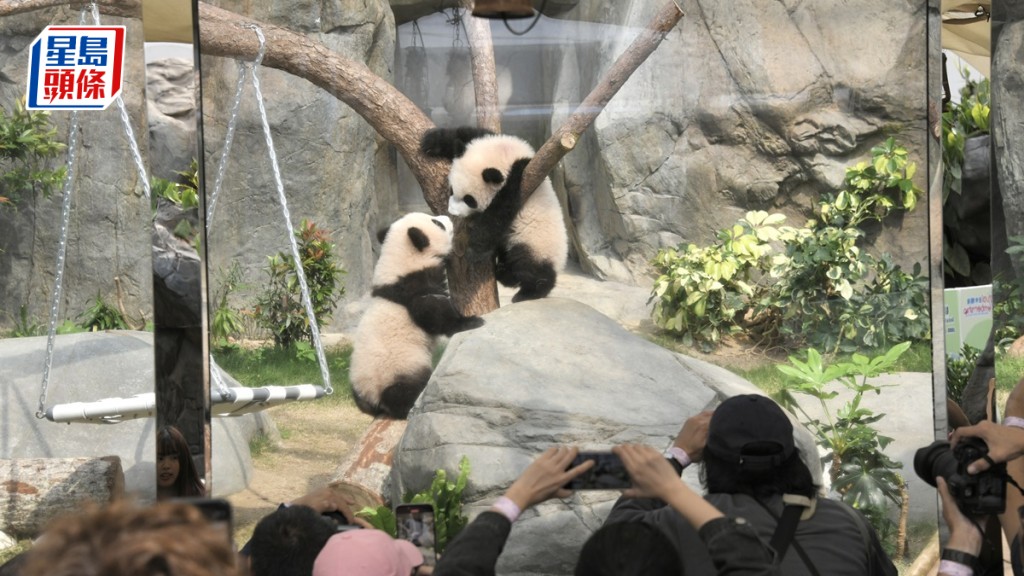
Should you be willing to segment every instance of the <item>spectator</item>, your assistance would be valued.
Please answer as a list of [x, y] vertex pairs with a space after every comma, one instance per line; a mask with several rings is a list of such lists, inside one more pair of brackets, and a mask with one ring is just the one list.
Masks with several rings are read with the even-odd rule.
[[[825, 574], [837, 576], [887, 576], [896, 574], [896, 568], [885, 554], [872, 527], [862, 515], [842, 502], [814, 498], [819, 490], [794, 443], [792, 423], [780, 407], [767, 397], [756, 395], [742, 395], [727, 399], [712, 413], [701, 413], [687, 420], [668, 453], [679, 470], [694, 461], [703, 461], [702, 479], [708, 492], [705, 499], [728, 517], [745, 519], [765, 542], [771, 542], [783, 517], [784, 499], [806, 505], [788, 538], [782, 530], [773, 545], [781, 557], [780, 572], [788, 575]], [[662, 500], [621, 498], [606, 521], [642, 520], [660, 527], [677, 546], [688, 576], [717, 574], [713, 559], [694, 527]]]
[[[987, 456], [968, 465], [968, 472], [974, 474], [987, 470], [994, 463], [1006, 462], [1006, 473], [1020, 486], [1024, 486], [1024, 459], [1020, 458], [1024, 451], [1024, 379], [1022, 379], [1009, 394], [1004, 410], [1004, 421], [1002, 425], [987, 421], [983, 421], [975, 425], [956, 428], [950, 441], [954, 447], [963, 437], [975, 437], [983, 439], [988, 448]], [[998, 515], [1004, 536], [1009, 545], [1011, 565], [1015, 576], [1024, 576], [1024, 566], [1022, 566], [1021, 518], [1017, 512], [1024, 504], [1024, 495], [1018, 490], [1007, 490], [1006, 495], [1007, 502], [1004, 513]]]
[[[495, 574], [495, 565], [520, 511], [554, 497], [566, 497], [571, 494], [563, 485], [593, 466], [593, 460], [568, 469], [577, 453], [576, 448], [554, 447], [547, 450], [530, 465], [489, 510], [481, 514], [448, 545], [434, 572], [435, 576], [490, 576]], [[728, 519], [682, 483], [666, 460], [652, 448], [639, 445], [622, 445], [615, 448], [631, 476], [635, 486], [625, 493], [633, 497], [658, 495], [665, 498], [707, 539], [714, 558], [722, 566], [719, 574], [733, 576], [756, 576], [776, 574], [771, 553], [757, 538], [756, 534], [742, 522]], [[681, 562], [673, 545], [665, 536], [638, 522], [606, 525], [593, 534], [581, 550], [576, 569], [576, 575], [599, 575], [682, 574]]]
[[432, 568], [425, 565], [423, 555], [411, 542], [393, 538], [385, 532], [373, 528], [340, 532], [330, 538], [316, 559], [311, 576], [425, 576], [431, 574]]
[[323, 486], [287, 504], [281, 504], [277, 510], [262, 519], [257, 525], [250, 540], [240, 552], [247, 559], [251, 576], [308, 576], [312, 571], [315, 560], [329, 538], [335, 534], [341, 526], [363, 527], [368, 525], [364, 520], [356, 518], [350, 508], [353, 502], [330, 486]]
[[102, 507], [90, 506], [84, 510], [58, 518], [42, 535], [28, 554], [20, 576], [240, 576], [231, 544], [218, 529], [209, 524], [197, 508], [183, 503], [162, 502], [150, 507], [139, 507], [129, 502], [121, 501]]
[[192, 458], [186, 440], [180, 431], [175, 426], [165, 426], [157, 434], [157, 499], [161, 500], [177, 497], [200, 497], [205, 495], [205, 487]]

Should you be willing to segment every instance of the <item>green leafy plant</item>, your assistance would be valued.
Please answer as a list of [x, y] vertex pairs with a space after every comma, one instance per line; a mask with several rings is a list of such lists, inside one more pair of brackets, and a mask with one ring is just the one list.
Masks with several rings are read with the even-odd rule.
[[[904, 514], [905, 482], [899, 472], [901, 465], [883, 452], [893, 439], [882, 435], [874, 426], [886, 414], [876, 413], [861, 404], [865, 393], [881, 393], [881, 388], [868, 380], [893, 371], [900, 356], [910, 348], [911, 342], [903, 342], [890, 348], [883, 354], [873, 357], [853, 353], [849, 361], [826, 363], [820, 353], [813, 348], [806, 351], [806, 360], [790, 355], [789, 362], [776, 368], [787, 377], [779, 394], [779, 402], [802, 415], [801, 420], [828, 452], [824, 458], [834, 490], [849, 504], [864, 511], [880, 533], [892, 532], [892, 522], [889, 508], [892, 504]], [[810, 396], [819, 402], [823, 419], [810, 417], [795, 398], [797, 394]], [[852, 392], [853, 396], [839, 407], [832, 402], [838, 395], [836, 383]], [[905, 518], [901, 518], [896, 549], [902, 549], [905, 538]]]
[[127, 323], [121, 312], [106, 302], [98, 291], [97, 296], [85, 311], [77, 317], [79, 326], [88, 331], [96, 331], [122, 329], [128, 329]]
[[[418, 504], [431, 504], [434, 510], [435, 518], [436, 543], [435, 547], [438, 553], [442, 553], [447, 544], [467, 525], [468, 518], [463, 512], [463, 494], [468, 480], [470, 465], [467, 456], [462, 456], [459, 465], [459, 472], [455, 481], [449, 480], [447, 472], [443, 469], [436, 469], [430, 488], [417, 493], [408, 493], [404, 495], [404, 502]], [[356, 513], [365, 518], [376, 528], [386, 531], [394, 537], [397, 537], [397, 529], [393, 512], [388, 506], [366, 507]]]
[[952, 209], [949, 198], [962, 195], [962, 183], [967, 139], [989, 133], [990, 97], [990, 82], [987, 78], [979, 81], [969, 77], [965, 69], [960, 69], [965, 84], [960, 91], [960, 102], [950, 101], [942, 115], [943, 207], [943, 241], [944, 269], [948, 285], [972, 285], [985, 282], [974, 282], [975, 263], [967, 249], [961, 242], [960, 222], [957, 211]]
[[230, 338], [238, 335], [243, 330], [241, 313], [229, 304], [229, 296], [241, 285], [242, 273], [240, 265], [233, 261], [226, 274], [215, 291], [213, 297], [215, 307], [212, 314], [211, 335], [215, 346], [224, 346], [228, 344]]
[[198, 161], [193, 158], [188, 169], [184, 171], [177, 171], [179, 178], [177, 182], [158, 177], [151, 178], [150, 184], [151, 194], [154, 204], [157, 198], [163, 198], [184, 209], [197, 208], [199, 204], [198, 187]]
[[910, 273], [904, 271], [885, 254], [875, 256], [862, 248], [866, 224], [884, 220], [893, 210], [912, 210], [921, 192], [912, 182], [916, 166], [908, 160], [908, 152], [891, 138], [872, 149], [872, 160], [847, 169], [844, 188], [835, 194], [824, 194], [818, 206], [817, 218], [799, 228], [785, 225], [785, 216], [753, 210], [731, 228], [719, 232], [716, 243], [705, 248], [693, 245], [660, 251], [652, 262], [659, 275], [652, 290], [653, 318], [660, 327], [679, 336], [687, 346], [697, 342], [707, 349], [718, 343], [723, 336], [742, 332], [755, 341], [795, 348], [809, 344], [834, 352], [888, 345], [897, 341], [928, 338], [927, 278], [922, 277], [919, 265]]
[[51, 168], [50, 164], [67, 146], [56, 139], [56, 128], [50, 124], [49, 113], [44, 111], [30, 111], [25, 109], [21, 99], [15, 101], [14, 109], [10, 114], [0, 107], [0, 209], [17, 207], [24, 197], [40, 192], [45, 197], [49, 197], [55, 189], [61, 185], [66, 175], [66, 167]]
[[965, 343], [961, 348], [959, 356], [946, 355], [946, 396], [959, 405], [961, 401], [963, 392], [976, 365], [980, 350]]
[[29, 318], [27, 306], [21, 305], [19, 308], [19, 314], [14, 328], [10, 334], [11, 337], [30, 337], [43, 335], [45, 332], [44, 326], [38, 323], [33, 318]]
[[[304, 305], [293, 258], [289, 253], [281, 252], [268, 257], [268, 281], [265, 289], [258, 297], [254, 313], [261, 326], [269, 332], [277, 346], [288, 347], [299, 341], [312, 342], [312, 334]], [[318, 324], [322, 326], [330, 319], [338, 298], [344, 294], [344, 287], [339, 278], [345, 271], [335, 263], [334, 248], [326, 231], [304, 219], [294, 233], [298, 243], [300, 256], [310, 294], [313, 311]]]

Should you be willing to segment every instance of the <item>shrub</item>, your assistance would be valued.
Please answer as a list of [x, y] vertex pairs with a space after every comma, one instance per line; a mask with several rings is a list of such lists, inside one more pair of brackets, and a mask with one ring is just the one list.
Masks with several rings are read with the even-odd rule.
[[50, 196], [55, 188], [61, 185], [66, 175], [66, 167], [50, 168], [48, 163], [65, 149], [66, 145], [56, 140], [56, 128], [50, 124], [48, 111], [26, 111], [21, 100], [16, 100], [13, 113], [9, 114], [0, 107], [0, 208], [15, 208], [25, 196], [40, 192], [46, 197]]
[[98, 291], [96, 298], [89, 307], [78, 316], [78, 324], [84, 329], [88, 331], [96, 331], [122, 329], [127, 329], [129, 328], [125, 319], [120, 311], [106, 302]]
[[[268, 280], [266, 288], [258, 297], [254, 313], [260, 325], [270, 333], [276, 346], [287, 347], [298, 341], [312, 342], [312, 333], [303, 300], [294, 261], [290, 253], [280, 252], [268, 257]], [[303, 220], [298, 228], [294, 231], [316, 321], [321, 327], [330, 319], [338, 298], [344, 294], [344, 288], [339, 277], [345, 271], [335, 263], [334, 248], [326, 231], [318, 227], [314, 223]]]
[[655, 301], [653, 316], [659, 326], [681, 337], [686, 344], [696, 342], [709, 349], [727, 334], [743, 332], [756, 341], [793, 347], [809, 345], [832, 351], [882, 346], [902, 341], [929, 337], [927, 282], [918, 266], [909, 274], [893, 263], [888, 255], [874, 256], [861, 248], [865, 224], [883, 220], [893, 209], [912, 210], [921, 191], [911, 182], [916, 166], [907, 160], [907, 151], [890, 138], [872, 150], [872, 160], [847, 169], [844, 187], [836, 194], [825, 194], [819, 203], [816, 218], [800, 228], [784, 226], [785, 216], [758, 211], [749, 212], [734, 227], [719, 232], [717, 243], [707, 247], [692, 245], [659, 251], [652, 263], [658, 272], [651, 299]]

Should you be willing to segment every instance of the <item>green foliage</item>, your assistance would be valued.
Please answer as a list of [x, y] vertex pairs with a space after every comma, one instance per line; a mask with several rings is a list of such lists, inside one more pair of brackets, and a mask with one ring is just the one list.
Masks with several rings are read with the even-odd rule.
[[[261, 326], [270, 332], [276, 346], [287, 347], [298, 341], [312, 342], [312, 333], [305, 309], [293, 259], [289, 253], [281, 252], [268, 258], [268, 280], [265, 290], [258, 296], [255, 315]], [[338, 298], [344, 294], [344, 287], [339, 278], [345, 271], [335, 263], [334, 246], [330, 241], [327, 231], [304, 219], [294, 233], [298, 243], [300, 257], [310, 293], [311, 302], [318, 325], [322, 326], [330, 319]]]
[[228, 301], [232, 292], [240, 286], [242, 275], [241, 268], [237, 261], [232, 263], [218, 288], [214, 291], [213, 300], [215, 307], [212, 314], [211, 331], [214, 346], [224, 346], [229, 342], [229, 338], [238, 336], [242, 329], [242, 321], [240, 312], [232, 307]]
[[178, 183], [158, 177], [151, 178], [150, 187], [154, 204], [157, 198], [163, 198], [184, 209], [198, 208], [199, 204], [198, 189], [198, 162], [193, 157], [188, 170], [175, 172], [179, 175]]
[[959, 70], [965, 82], [960, 92], [960, 102], [950, 102], [942, 115], [942, 138], [944, 225], [943, 242], [944, 266], [947, 283], [970, 285], [980, 283], [973, 280], [974, 264], [967, 250], [960, 242], [960, 223], [957, 213], [947, 202], [952, 195], [959, 196], [962, 192], [962, 180], [967, 138], [989, 133], [990, 95], [990, 83], [987, 78], [980, 81], [968, 78], [966, 69]]
[[30, 318], [28, 314], [27, 306], [21, 305], [19, 308], [19, 315], [16, 321], [15, 328], [11, 331], [10, 336], [14, 338], [39, 336], [46, 333], [44, 326], [36, 322], [34, 318]]
[[96, 298], [85, 311], [77, 317], [79, 326], [88, 331], [94, 331], [125, 329], [129, 328], [125, 319], [121, 312], [109, 304], [103, 299], [102, 295], [98, 292]]
[[61, 185], [66, 175], [66, 167], [50, 168], [50, 160], [57, 157], [67, 146], [56, 139], [56, 128], [51, 125], [48, 111], [26, 111], [21, 100], [16, 100], [13, 112], [9, 113], [0, 107], [0, 209], [17, 207], [24, 197], [40, 192], [47, 198]]
[[998, 347], [1003, 348], [1024, 334], [1024, 236], [1015, 236], [1008, 239], [1010, 245], [1005, 252], [1010, 258], [1012, 269], [1001, 273], [994, 280], [994, 298], [993, 315], [995, 331], [994, 337]]
[[[893, 440], [878, 433], [874, 426], [886, 414], [876, 413], [862, 405], [864, 393], [881, 393], [881, 387], [867, 382], [871, 378], [894, 371], [900, 356], [910, 348], [911, 342], [903, 342], [892, 347], [886, 352], [875, 357], [853, 354], [849, 361], [826, 363], [819, 352], [812, 348], [806, 351], [806, 361], [790, 355], [789, 364], [779, 365], [777, 369], [788, 378], [778, 396], [782, 404], [802, 414], [802, 421], [816, 437], [819, 444], [829, 452], [823, 460], [828, 463], [832, 487], [849, 505], [863, 510], [875, 524], [880, 533], [890, 530], [891, 517], [888, 511], [890, 503], [898, 508], [902, 505], [904, 481], [899, 473], [900, 465], [885, 454], [884, 450]], [[825, 420], [809, 417], [796, 400], [795, 394], [807, 395], [818, 400]], [[832, 388], [837, 383], [854, 393], [840, 408], [831, 402], [839, 393]]]
[[959, 357], [947, 354], [946, 359], [946, 396], [959, 405], [961, 401], [963, 392], [976, 365], [980, 350], [964, 343], [960, 351]]
[[[448, 480], [448, 473], [443, 469], [437, 469], [429, 488], [418, 493], [408, 493], [404, 495], [404, 503], [431, 504], [435, 512], [436, 551], [442, 553], [447, 544], [467, 525], [468, 518], [462, 511], [462, 498], [468, 479], [470, 465], [467, 456], [462, 456], [459, 465], [459, 473], [454, 482]], [[398, 537], [394, 514], [386, 505], [374, 508], [367, 507], [357, 512], [358, 516], [365, 518], [376, 528], [386, 531], [394, 537]]]
[[909, 274], [893, 263], [887, 253], [876, 257], [861, 248], [865, 224], [881, 221], [895, 209], [913, 210], [921, 191], [912, 182], [916, 166], [908, 160], [907, 151], [891, 138], [872, 149], [872, 160], [847, 169], [844, 187], [837, 193], [823, 195], [818, 207], [818, 218], [799, 228], [784, 225], [785, 216], [752, 210], [732, 228], [720, 231], [715, 244], [705, 247], [692, 245], [659, 251], [652, 263], [659, 274], [652, 291], [654, 320], [659, 326], [681, 337], [686, 344], [699, 343], [707, 349], [718, 343], [723, 336], [741, 332], [758, 341], [794, 348], [809, 345], [833, 351], [886, 346], [899, 341], [928, 338], [927, 280], [918, 266]]

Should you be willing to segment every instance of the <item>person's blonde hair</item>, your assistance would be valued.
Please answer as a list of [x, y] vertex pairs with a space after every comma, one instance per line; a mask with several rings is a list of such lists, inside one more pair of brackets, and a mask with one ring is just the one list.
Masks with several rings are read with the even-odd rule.
[[209, 524], [198, 509], [188, 504], [172, 502], [163, 502], [144, 508], [125, 500], [102, 507], [87, 505], [85, 509], [56, 519], [29, 552], [21, 576], [239, 576], [235, 553], [221, 530]]

